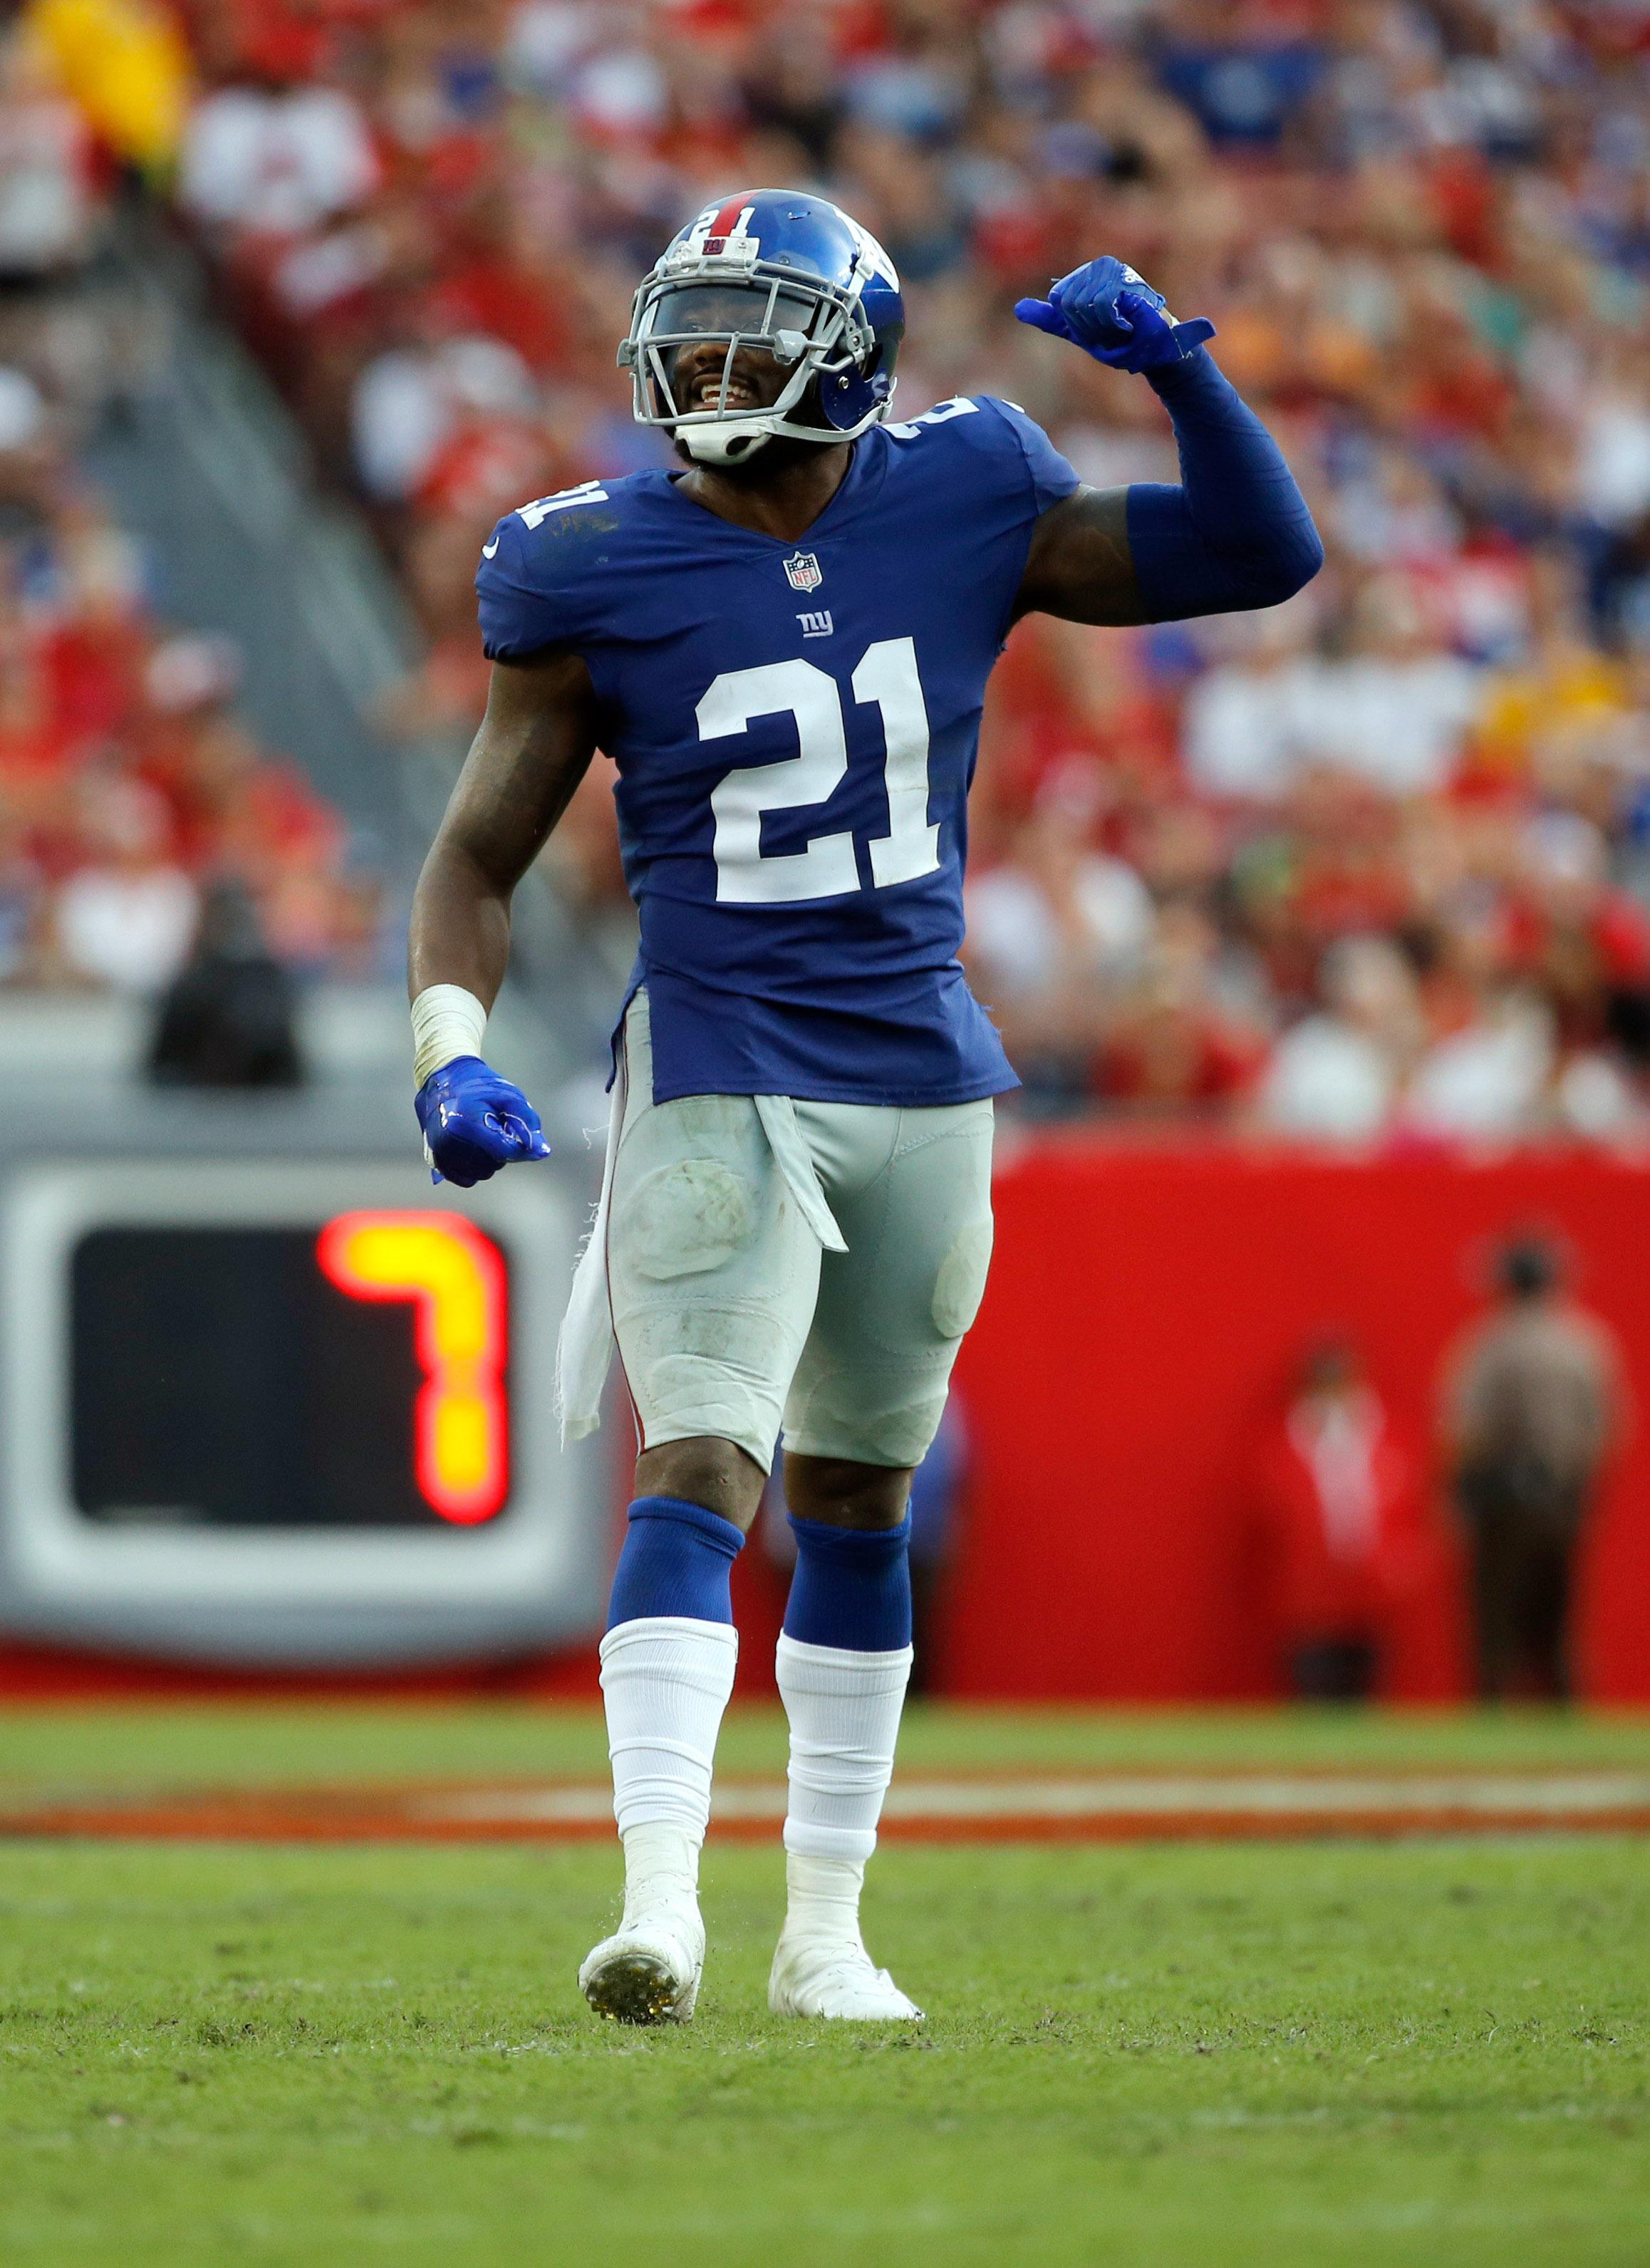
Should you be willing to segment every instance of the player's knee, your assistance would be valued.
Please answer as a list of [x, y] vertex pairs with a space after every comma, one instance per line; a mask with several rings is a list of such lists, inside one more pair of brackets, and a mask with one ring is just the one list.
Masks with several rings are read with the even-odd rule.
[[735, 1441], [714, 1436], [699, 1436], [671, 1440], [645, 1450], [637, 1461], [636, 1486], [638, 1496], [664, 1495], [703, 1506], [748, 1532], [760, 1505], [767, 1477], [763, 1465]]
[[957, 1232], [937, 1271], [930, 1308], [934, 1328], [943, 1339], [961, 1339], [973, 1324], [983, 1300], [993, 1244], [993, 1221], [988, 1218], [967, 1225]]
[[846, 1460], [787, 1452], [784, 1463], [785, 1499], [791, 1511], [799, 1518], [860, 1531], [896, 1527], [904, 1517], [909, 1500], [912, 1467], [883, 1468]]
[[626, 1202], [625, 1241], [637, 1270], [657, 1282], [710, 1271], [724, 1265], [751, 1241], [758, 1218], [758, 1193], [749, 1181], [717, 1158], [692, 1158], [656, 1168], [638, 1183]]

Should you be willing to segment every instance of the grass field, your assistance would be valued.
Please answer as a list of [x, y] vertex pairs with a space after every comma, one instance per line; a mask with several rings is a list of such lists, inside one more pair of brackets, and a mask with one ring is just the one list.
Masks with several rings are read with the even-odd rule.
[[[704, 1866], [712, 1967], [691, 2030], [639, 2034], [595, 2025], [575, 1995], [576, 1962], [615, 1910], [616, 1850], [607, 1845], [339, 1845], [17, 1842], [0, 1845], [0, 2260], [60, 2268], [208, 2264], [685, 2264], [1100, 2263], [1131, 2268], [1650, 2263], [1650, 1843], [1620, 1836], [1449, 1841], [889, 1847], [873, 1867], [869, 1941], [932, 2014], [921, 2032], [851, 2031], [770, 2019], [762, 1993], [781, 1898], [777, 1851], [713, 1844]], [[136, 1709], [0, 1712], [0, 1798], [149, 1787], [571, 1771], [600, 1763], [600, 1723], [580, 1712]], [[1434, 1764], [1650, 1764], [1650, 1721], [972, 1714], [916, 1712], [903, 1750], [908, 1766]], [[723, 1760], [748, 1771], [778, 1768], [784, 1742], [771, 1713], [731, 1719]]]

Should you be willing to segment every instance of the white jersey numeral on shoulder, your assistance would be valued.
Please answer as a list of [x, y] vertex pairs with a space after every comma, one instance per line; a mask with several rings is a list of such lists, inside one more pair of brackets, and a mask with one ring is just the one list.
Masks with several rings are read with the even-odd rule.
[[608, 501], [608, 492], [596, 481], [593, 480], [564, 491], [535, 500], [519, 508], [518, 514], [530, 530], [535, 529], [552, 513], [584, 504]]
[[978, 414], [979, 404], [969, 397], [956, 397], [935, 405], [915, 419], [885, 425], [884, 430], [892, 438], [908, 440], [918, 438], [923, 428], [942, 424], [961, 416]]
[[[809, 662], [796, 659], [727, 673], [716, 677], [696, 709], [702, 741], [741, 733], [758, 717], [789, 714], [795, 723], [799, 753], [770, 764], [738, 768], [724, 776], [711, 793], [718, 902], [748, 904], [792, 903], [847, 895], [860, 887], [853, 836], [847, 830], [813, 837], [799, 853], [763, 854], [761, 828], [764, 813], [823, 805], [848, 773], [842, 693], [833, 678]], [[909, 637], [873, 643], [853, 672], [851, 688], [857, 702], [880, 711], [889, 831], [867, 844], [874, 887], [884, 887], [917, 879], [939, 868], [939, 826], [928, 821], [930, 725], [912, 640]]]
[[764, 856], [761, 847], [762, 818], [765, 812], [822, 805], [846, 775], [848, 765], [840, 696], [833, 679], [807, 661], [796, 659], [720, 674], [696, 708], [702, 740], [742, 733], [754, 718], [788, 713], [795, 721], [799, 753], [772, 763], [736, 769], [725, 776], [711, 794], [718, 901], [722, 903], [775, 904], [844, 895], [858, 889], [858, 879], [852, 834], [845, 831], [813, 837], [799, 853]]

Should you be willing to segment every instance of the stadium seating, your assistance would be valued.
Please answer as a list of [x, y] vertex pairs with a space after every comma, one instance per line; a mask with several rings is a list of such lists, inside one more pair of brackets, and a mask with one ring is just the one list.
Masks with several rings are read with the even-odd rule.
[[[597, 11], [529, 0], [478, 11], [359, 0], [225, 8], [186, 10], [197, 75], [175, 195], [238, 320], [399, 563], [426, 630], [429, 655], [397, 711], [407, 735], [451, 767], [483, 695], [468, 585], [478, 535], [521, 495], [653, 460], [658, 439], [630, 426], [611, 354], [637, 272], [686, 210], [740, 179], [822, 180], [888, 242], [911, 290], [901, 409], [981, 388], [1023, 401], [1093, 482], [1173, 476], [1167, 427], [1145, 389], [1014, 325], [1013, 297], [1101, 248], [1126, 253], [1187, 313], [1214, 318], [1223, 366], [1274, 423], [1308, 488], [1330, 555], [1318, 584], [1275, 615], [1128, 634], [1027, 623], [998, 674], [976, 799], [973, 972], [1026, 1072], [1028, 1110], [1219, 1123], [1323, 1140], [1574, 1138], [1632, 1146], [1650, 1126], [1650, 803], [1644, 711], [1650, 469], [1643, 11], [1283, 0], [1122, 0], [1107, 6], [689, 4]], [[622, 890], [600, 778], [559, 854], [564, 895], [615, 908]]]
[[116, 8], [65, 11], [48, 5], [25, 11], [0, 41], [0, 984], [151, 995], [166, 985], [191, 949], [203, 884], [233, 877], [250, 889], [270, 946], [295, 969], [346, 977], [377, 972], [378, 883], [349, 866], [344, 825], [294, 766], [256, 743], [236, 708], [242, 658], [227, 640], [171, 630], [154, 602], [167, 566], [120, 525], [108, 497], [87, 473], [84, 452], [129, 406], [145, 346], [130, 295], [110, 284], [106, 254], [122, 182], [164, 173], [186, 107], [185, 52], [160, 20]]

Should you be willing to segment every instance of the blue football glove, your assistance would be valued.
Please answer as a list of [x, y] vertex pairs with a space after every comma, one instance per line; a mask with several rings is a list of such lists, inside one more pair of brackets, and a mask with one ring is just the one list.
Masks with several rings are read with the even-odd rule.
[[1160, 295], [1126, 264], [1109, 255], [1089, 262], [1052, 284], [1047, 299], [1023, 298], [1015, 305], [1016, 317], [1035, 328], [1075, 343], [1102, 364], [1136, 373], [1147, 373], [1179, 363], [1215, 334], [1214, 325], [1202, 319], [1177, 324]]
[[497, 1074], [478, 1056], [456, 1057], [427, 1078], [414, 1103], [435, 1184], [446, 1180], [468, 1189], [508, 1164], [549, 1158], [552, 1154], [536, 1112], [519, 1088]]

